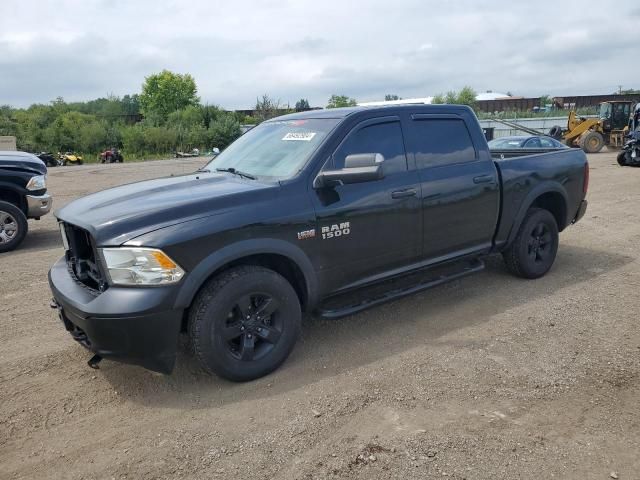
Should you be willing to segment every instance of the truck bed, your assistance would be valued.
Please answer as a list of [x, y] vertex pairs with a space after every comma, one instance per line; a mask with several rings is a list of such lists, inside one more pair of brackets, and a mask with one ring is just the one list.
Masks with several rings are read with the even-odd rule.
[[529, 204], [545, 190], [548, 197], [562, 198], [565, 209], [556, 217], [560, 232], [572, 222], [584, 197], [585, 169], [587, 162], [584, 152], [578, 149], [560, 149], [545, 153], [528, 154], [521, 149], [525, 155], [494, 159], [502, 185], [500, 214], [494, 242], [497, 249], [505, 245], [514, 235], [514, 226], [518, 226]]

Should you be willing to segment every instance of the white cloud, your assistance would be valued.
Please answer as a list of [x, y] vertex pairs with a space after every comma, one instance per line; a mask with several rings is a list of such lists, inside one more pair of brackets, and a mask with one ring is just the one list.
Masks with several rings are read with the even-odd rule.
[[385, 1], [245, 0], [241, 2], [157, 0], [60, 0], [54, 3], [37, 0], [4, 0], [0, 26], [0, 102], [23, 106], [35, 102], [46, 102], [60, 95], [69, 100], [83, 100], [114, 93], [118, 95], [138, 92], [145, 76], [165, 68], [194, 75], [203, 101], [231, 108], [248, 108], [265, 92], [287, 104], [305, 96], [314, 105], [323, 105], [332, 93], [345, 94], [363, 101], [382, 99], [387, 92], [406, 97], [422, 97], [470, 85], [477, 90], [509, 91], [521, 95], [588, 93], [609, 93], [621, 85], [638, 88], [640, 68], [628, 55], [640, 15], [638, 8], [620, 16], [594, 0], [566, 0], [563, 9], [572, 12], [571, 23], [563, 24], [554, 14], [557, 4], [548, 0], [530, 3], [501, 0], [481, 3], [473, 0], [437, 1], [411, 0]]

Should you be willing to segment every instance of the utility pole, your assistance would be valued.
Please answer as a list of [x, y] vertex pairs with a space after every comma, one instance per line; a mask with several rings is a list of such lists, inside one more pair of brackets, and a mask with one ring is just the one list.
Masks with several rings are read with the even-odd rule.
[[618, 85], [619, 89], [618, 95], [619, 93], [621, 96], [622, 92], [622, 85]]

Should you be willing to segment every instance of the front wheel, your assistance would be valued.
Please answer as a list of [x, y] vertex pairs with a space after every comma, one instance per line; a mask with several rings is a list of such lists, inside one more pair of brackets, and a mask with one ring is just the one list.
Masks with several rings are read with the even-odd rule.
[[593, 131], [589, 131], [581, 136], [579, 143], [584, 152], [589, 153], [596, 153], [600, 152], [604, 145], [604, 140], [603, 136], [599, 132]]
[[0, 201], [0, 253], [9, 251], [15, 249], [24, 239], [27, 233], [28, 227], [27, 219], [25, 215], [19, 208], [8, 202]]
[[536, 208], [530, 208], [527, 213], [514, 240], [503, 253], [503, 257], [508, 270], [515, 275], [529, 279], [539, 278], [547, 273], [553, 264], [556, 256], [559, 242], [558, 227], [554, 216], [547, 210]]
[[195, 355], [206, 370], [233, 381], [246, 381], [262, 377], [279, 367], [287, 358], [295, 345], [301, 326], [301, 308], [299, 299], [294, 289], [286, 279], [274, 271], [258, 266], [240, 266], [226, 271], [209, 281], [197, 295], [189, 314], [189, 335]]

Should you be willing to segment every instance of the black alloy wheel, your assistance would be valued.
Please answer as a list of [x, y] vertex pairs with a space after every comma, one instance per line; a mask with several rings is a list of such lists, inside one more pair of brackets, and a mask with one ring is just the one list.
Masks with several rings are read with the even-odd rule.
[[551, 253], [551, 245], [552, 235], [548, 226], [543, 222], [539, 222], [531, 231], [528, 246], [528, 254], [533, 262], [538, 264], [547, 262]]
[[257, 292], [240, 298], [229, 313], [224, 327], [220, 333], [226, 342], [229, 353], [235, 358], [242, 361], [253, 361], [258, 360], [271, 352], [282, 334], [283, 324], [282, 320], [279, 316], [278, 301], [267, 293]]

